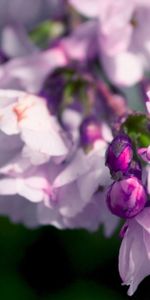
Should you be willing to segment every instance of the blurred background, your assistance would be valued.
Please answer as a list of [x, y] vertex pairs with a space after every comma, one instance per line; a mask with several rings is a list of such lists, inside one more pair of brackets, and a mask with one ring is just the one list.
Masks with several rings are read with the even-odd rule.
[[[126, 294], [126, 288], [122, 287], [117, 269], [118, 250], [120, 243], [120, 239], [117, 232], [112, 238], [108, 239], [104, 238], [101, 230], [91, 234], [83, 230], [66, 230], [60, 231], [50, 226], [41, 228], [34, 230], [29, 230], [21, 225], [15, 225], [9, 222], [7, 218], [0, 217], [0, 299], [7, 300], [12, 298], [16, 300], [25, 299], [31, 300], [38, 299], [46, 300], [50, 299], [55, 300], [72, 300], [80, 299], [84, 300], [101, 299], [124, 300], [129, 298]], [[132, 299], [149, 299], [149, 279], [145, 279], [139, 287]]]

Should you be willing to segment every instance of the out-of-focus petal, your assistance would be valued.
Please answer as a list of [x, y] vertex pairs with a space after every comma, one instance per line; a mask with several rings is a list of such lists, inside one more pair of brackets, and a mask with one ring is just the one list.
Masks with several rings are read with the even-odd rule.
[[54, 186], [58, 188], [59, 187], [72, 182], [76, 180], [76, 179], [84, 174], [88, 171], [90, 167], [87, 164], [86, 156], [85, 156], [83, 151], [81, 150], [79, 150], [71, 162], [56, 178], [54, 182]]
[[71, 35], [63, 39], [60, 43], [60, 44], [64, 50], [68, 59], [82, 62], [88, 59], [90, 59], [94, 57], [97, 51], [97, 30], [96, 32], [97, 21], [93, 20], [95, 21], [92, 21], [86, 22], [82, 24], [76, 29], [74, 31]]
[[144, 210], [138, 215], [136, 217], [137, 222], [141, 225], [144, 229], [145, 230], [150, 234], [150, 208], [147, 208]]
[[6, 196], [1, 196], [0, 199], [0, 214], [6, 216], [8, 216], [12, 222], [16, 223], [20, 223], [25, 225], [30, 228], [33, 228], [39, 226], [38, 219], [37, 220], [36, 204], [32, 203], [28, 201], [24, 198], [18, 195], [12, 196], [13, 195], [9, 196], [8, 195]]
[[31, 55], [20, 58], [17, 58], [12, 60], [6, 64], [1, 68], [0, 77], [0, 88], [12, 88], [25, 90], [29, 92], [37, 93], [41, 90], [43, 83], [46, 78], [55, 68], [63, 66], [67, 64], [66, 56], [62, 50], [58, 47], [52, 49], [44, 51], [40, 53], [35, 53]]
[[[150, 246], [150, 241], [149, 236], [147, 240], [147, 234], [150, 234], [147, 230], [148, 226], [147, 222], [150, 222], [148, 220], [149, 212], [149, 208], [145, 208], [143, 212], [139, 214], [136, 218], [129, 221], [128, 223], [128, 227], [122, 242], [119, 254], [119, 269], [120, 275], [123, 281], [123, 284], [130, 286], [128, 290], [128, 295], [131, 296], [136, 290], [138, 286], [143, 279], [150, 274], [149, 252]], [[146, 219], [146, 224], [143, 218], [145, 216]], [[147, 218], [146, 216], [147, 212], [148, 213]], [[146, 227], [146, 232], [145, 230]]]
[[113, 57], [103, 55], [101, 56], [104, 69], [106, 72], [110, 80], [116, 84], [123, 86], [130, 86], [136, 83], [142, 79], [143, 73], [143, 68], [142, 59], [133, 53], [129, 52], [123, 52]]
[[77, 0], [69, 0], [69, 2], [77, 11], [85, 16], [90, 17], [96, 17], [100, 14], [99, 13], [101, 6], [100, 0], [81, 0], [83, 1]]
[[27, 55], [31, 54], [38, 51], [38, 50], [36, 47], [29, 39], [26, 32], [22, 26], [18, 24], [13, 24], [15, 23], [8, 25], [3, 29], [1, 37], [1, 47], [4, 52], [7, 56], [11, 58]]

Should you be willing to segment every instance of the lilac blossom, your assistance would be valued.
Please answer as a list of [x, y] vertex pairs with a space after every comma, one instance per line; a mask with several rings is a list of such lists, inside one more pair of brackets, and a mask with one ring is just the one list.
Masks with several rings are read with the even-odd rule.
[[35, 53], [35, 52], [29, 55], [23, 57], [17, 58], [11, 60], [0, 68], [0, 87], [2, 88], [9, 89], [7, 88], [24, 90], [33, 93], [38, 93], [41, 89], [45, 79], [55, 68], [66, 65], [67, 63], [66, 57], [64, 53], [61, 48], [57, 47], [40, 52]]
[[[84, 228], [91, 231], [96, 230], [103, 223], [106, 236], [110, 236], [118, 225], [119, 219], [111, 214], [108, 209], [105, 201], [106, 193], [106, 187], [111, 181], [108, 169], [105, 166], [105, 153], [108, 143], [112, 138], [110, 129], [105, 123], [101, 124], [100, 130], [101, 134], [95, 140], [91, 139], [91, 131], [87, 130], [87, 139], [89, 134], [91, 148], [87, 149], [76, 144], [73, 152], [70, 146], [67, 133], [64, 133], [55, 115], [51, 115], [46, 104], [46, 100], [40, 97], [23, 92], [7, 90], [1, 91], [0, 126], [1, 150], [0, 173], [1, 177], [0, 184], [0, 210], [2, 214], [7, 215], [16, 222], [22, 222], [28, 226], [32, 227], [44, 224], [50, 224], [59, 228]], [[80, 125], [78, 125], [79, 135], [83, 134], [80, 130]], [[33, 221], [31, 218], [30, 209], [33, 215]], [[22, 213], [21, 205], [25, 211]], [[99, 127], [94, 127], [97, 131]]]
[[127, 227], [121, 246], [119, 254], [119, 269], [120, 275], [122, 279], [123, 285], [129, 285], [128, 294], [130, 296], [132, 296], [136, 290], [138, 286], [143, 279], [150, 274], [150, 208], [146, 207], [143, 211], [134, 218], [128, 221], [127, 222]]
[[[107, 207], [105, 200], [105, 192], [97, 192], [95, 195], [93, 194], [96, 188], [94, 180], [92, 180], [92, 175], [98, 176], [94, 170], [86, 174], [87, 170], [87, 162], [78, 161], [80, 164], [80, 169], [82, 166], [83, 178], [80, 176], [82, 185], [80, 188], [79, 185], [80, 181], [70, 181], [70, 175], [68, 178], [66, 173], [72, 169], [63, 170], [65, 166], [56, 165], [50, 161], [40, 166], [32, 166], [27, 159], [16, 157], [16, 160], [11, 161], [0, 169], [0, 172], [3, 177], [0, 182], [0, 213], [7, 215], [16, 222], [22, 222], [28, 226], [36, 226], [44, 224], [50, 224], [58, 228], [85, 228], [91, 231], [96, 230], [100, 224], [104, 224], [105, 232], [106, 236], [110, 236], [118, 225], [119, 219], [111, 215]], [[85, 197], [84, 194], [85, 185], [89, 184], [91, 180], [91, 183]], [[30, 213], [28, 217], [28, 212], [30, 208], [33, 215], [33, 219], [31, 223]], [[6, 200], [6, 195], [11, 195], [12, 199], [8, 197], [5, 205], [4, 200], [4, 196]], [[66, 184], [64, 182], [60, 182], [62, 173], [64, 173], [63, 178]], [[76, 175], [77, 167], [74, 166], [74, 178]], [[103, 184], [102, 175], [98, 177], [101, 179], [101, 184]], [[25, 208], [25, 212], [22, 212], [21, 205]], [[15, 209], [19, 207], [19, 209], [16, 213]], [[19, 197], [20, 197], [21, 204], [19, 205]], [[18, 195], [15, 200], [14, 195]], [[9, 199], [11, 203], [9, 208]], [[14, 206], [12, 203], [14, 200]]]
[[95, 24], [95, 32], [97, 32], [97, 39], [99, 42], [99, 48], [100, 58], [106, 73], [111, 81], [120, 85], [132, 85], [139, 81], [143, 77], [144, 71], [149, 69], [149, 25], [150, 7], [149, 1], [116, 1], [108, 0], [103, 3], [99, 0], [95, 0], [94, 2], [86, 1], [70, 0], [69, 2], [82, 14], [90, 18], [93, 18], [98, 21]]
[[36, 161], [37, 157], [37, 164], [40, 156], [42, 160], [48, 160], [52, 156], [63, 156], [67, 155], [68, 150], [61, 136], [61, 129], [55, 117], [50, 115], [45, 100], [33, 95], [29, 95], [25, 93], [12, 91], [4, 91], [0, 91], [1, 102], [0, 115], [1, 115], [0, 126], [1, 132], [11, 137], [13, 135], [18, 135], [19, 138], [23, 145], [22, 150], [24, 154], [30, 157], [31, 161]]
[[[33, 93], [39, 93], [48, 75], [50, 75], [56, 68], [66, 66], [74, 62], [81, 65], [86, 65], [86, 63], [89, 59], [93, 59], [95, 56], [96, 46], [91, 48], [94, 38], [92, 33], [90, 38], [89, 31], [93, 33], [93, 23], [89, 22], [88, 24], [84, 24], [80, 27], [74, 30], [71, 34], [66, 37], [61, 38], [52, 46], [45, 50], [41, 51], [28, 39], [26, 33], [22, 27], [16, 28], [15, 26], [9, 25], [3, 30], [2, 48], [10, 57], [14, 58], [0, 68], [0, 87], [7, 89], [18, 89]], [[11, 44], [9, 46], [8, 39], [8, 35], [11, 40]]]

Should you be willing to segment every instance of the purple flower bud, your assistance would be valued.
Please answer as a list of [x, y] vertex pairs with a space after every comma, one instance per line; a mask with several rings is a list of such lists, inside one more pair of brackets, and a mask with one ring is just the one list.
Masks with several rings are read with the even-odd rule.
[[89, 116], [83, 121], [80, 127], [80, 132], [81, 144], [84, 146], [92, 145], [96, 140], [102, 139], [101, 129], [100, 124], [94, 116]]
[[133, 157], [133, 153], [131, 141], [128, 136], [124, 135], [125, 134], [121, 134], [117, 136], [116, 136], [110, 144], [106, 153], [106, 164], [109, 168], [111, 173], [114, 174], [112, 173], [121, 171], [124, 175], [127, 172]]
[[137, 215], [144, 207], [146, 203], [147, 199], [147, 195], [144, 186], [143, 186], [141, 181], [140, 181], [135, 177], [129, 177], [129, 178], [121, 180], [122, 181], [117, 181], [111, 185], [107, 195], [107, 203], [109, 208], [112, 213], [122, 218], [131, 218]]

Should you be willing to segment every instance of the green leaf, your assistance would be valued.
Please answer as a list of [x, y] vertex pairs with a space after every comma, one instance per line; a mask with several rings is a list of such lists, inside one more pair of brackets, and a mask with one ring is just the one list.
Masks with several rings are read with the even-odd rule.
[[31, 39], [38, 47], [43, 48], [47, 47], [51, 39], [57, 38], [58, 37], [64, 33], [64, 27], [62, 23], [57, 21], [45, 21], [39, 25], [29, 33]]
[[130, 135], [129, 136], [137, 147], [146, 147], [150, 145], [150, 132], [149, 127], [150, 129], [150, 122], [149, 117], [143, 114], [137, 113], [133, 115], [130, 115], [126, 120], [122, 126], [122, 128], [126, 134]]

